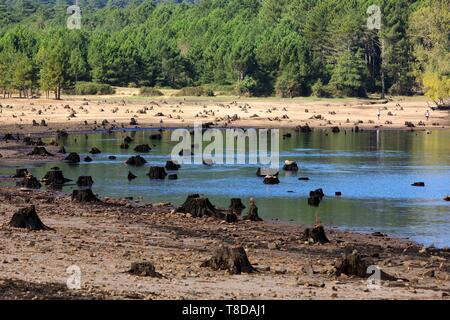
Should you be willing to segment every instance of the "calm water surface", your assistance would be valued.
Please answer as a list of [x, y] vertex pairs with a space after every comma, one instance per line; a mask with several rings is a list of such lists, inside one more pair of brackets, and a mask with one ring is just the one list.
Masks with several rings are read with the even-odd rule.
[[[414, 240], [428, 245], [433, 244], [441, 247], [450, 245], [450, 203], [443, 201], [443, 197], [450, 193], [450, 131], [436, 130], [429, 134], [422, 132], [390, 131], [328, 134], [318, 129], [310, 134], [303, 134], [290, 130], [281, 130], [280, 135], [291, 132], [293, 138], [280, 140], [280, 164], [288, 159], [297, 161], [301, 170], [295, 174], [280, 172], [280, 185], [267, 186], [255, 175], [256, 165], [218, 165], [211, 167], [184, 165], [178, 173], [179, 181], [151, 181], [145, 176], [150, 165], [164, 165], [175, 143], [170, 141], [171, 131], [164, 131], [162, 140], [156, 142], [148, 137], [155, 132], [143, 130], [136, 131], [92, 134], [88, 136], [75, 134], [58, 142], [71, 152], [78, 152], [83, 159], [91, 147], [95, 146], [102, 150], [102, 154], [91, 156], [95, 161], [74, 166], [58, 162], [66, 177], [76, 180], [79, 175], [91, 175], [95, 181], [94, 192], [102, 196], [141, 198], [145, 201], [182, 203], [189, 193], [200, 193], [206, 195], [215, 205], [227, 207], [231, 197], [241, 197], [246, 205], [250, 196], [255, 198], [262, 217], [304, 224], [313, 224], [317, 214], [323, 223], [345, 229], [366, 232], [378, 231]], [[149, 154], [143, 155], [149, 163], [143, 168], [129, 168], [124, 163], [128, 157], [135, 154], [134, 145], [149, 143], [153, 149]], [[310, 207], [306, 203], [309, 191], [322, 187], [327, 196], [318, 209]], [[41, 179], [55, 163], [48, 163], [31, 167], [32, 174]], [[121, 150], [119, 146], [127, 134], [134, 139], [129, 150]], [[0, 175], [10, 175], [16, 167], [0, 165]], [[128, 168], [140, 178], [130, 182], [127, 180]], [[418, 180], [426, 183], [426, 188], [415, 188], [410, 185]], [[298, 181], [299, 176], [309, 177], [311, 181]], [[74, 186], [66, 186], [63, 191], [71, 192]], [[338, 198], [334, 196], [336, 191], [342, 192], [343, 196]], [[107, 160], [110, 155], [118, 156], [116, 160]]]

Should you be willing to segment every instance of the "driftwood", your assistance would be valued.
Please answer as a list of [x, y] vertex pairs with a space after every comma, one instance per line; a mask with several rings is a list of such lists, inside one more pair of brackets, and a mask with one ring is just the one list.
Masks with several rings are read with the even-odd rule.
[[197, 193], [192, 195], [188, 196], [184, 204], [179, 207], [175, 212], [182, 213], [190, 213], [194, 217], [201, 217], [206, 216], [218, 218], [223, 219], [225, 215], [221, 212], [215, 208], [207, 198], [202, 198]]
[[165, 171], [164, 167], [160, 167], [154, 166], [156, 167], [150, 167], [148, 175], [149, 178], [155, 180], [164, 180], [167, 175], [166, 171]]
[[251, 273], [257, 271], [251, 264], [243, 247], [241, 246], [236, 247], [220, 246], [214, 253], [212, 257], [208, 260], [202, 263], [200, 267], [208, 267], [214, 270], [227, 270], [231, 274]]
[[148, 162], [145, 159], [139, 155], [137, 156], [133, 156], [129, 158], [126, 162], [127, 165], [136, 166], [142, 166]]
[[54, 156], [54, 155], [48, 152], [45, 148], [46, 147], [34, 147], [34, 149], [27, 155], [31, 155], [48, 156]]
[[83, 203], [96, 202], [100, 202], [100, 201], [93, 193], [91, 189], [85, 189], [83, 190], [73, 190], [72, 197], [72, 201], [74, 201]]
[[35, 231], [44, 230], [53, 230], [53, 229], [43, 224], [36, 212], [34, 205], [28, 207], [20, 209], [15, 213], [9, 223], [10, 227], [21, 228], [25, 228], [29, 230], [37, 230]]
[[127, 272], [133, 275], [144, 277], [152, 277], [161, 278], [163, 277], [160, 273], [156, 272], [156, 270], [154, 266], [151, 262], [142, 262], [138, 263], [132, 263], [130, 270]]
[[301, 239], [303, 241], [308, 241], [314, 243], [318, 243], [323, 244], [328, 243], [330, 242], [327, 237], [324, 229], [323, 226], [316, 226], [313, 228], [306, 228], [304, 232]]

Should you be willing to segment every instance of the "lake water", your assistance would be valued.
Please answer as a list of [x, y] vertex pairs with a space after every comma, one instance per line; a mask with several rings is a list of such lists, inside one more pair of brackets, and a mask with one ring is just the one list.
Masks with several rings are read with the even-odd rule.
[[[190, 193], [204, 194], [217, 206], [228, 207], [230, 198], [240, 197], [247, 206], [249, 197], [254, 197], [262, 217], [267, 219], [274, 218], [293, 223], [314, 224], [317, 214], [323, 224], [349, 230], [368, 232], [378, 231], [414, 240], [427, 245], [433, 244], [439, 247], [450, 246], [450, 203], [442, 200], [450, 191], [450, 130], [436, 130], [428, 134], [424, 131], [366, 131], [358, 133], [344, 132], [334, 134], [319, 130], [309, 134], [299, 133], [293, 130], [281, 130], [280, 135], [290, 132], [293, 138], [280, 140], [280, 165], [287, 159], [297, 161], [301, 170], [294, 174], [280, 172], [280, 184], [268, 186], [255, 174], [257, 165], [217, 165], [210, 167], [195, 165], [185, 165], [177, 172], [179, 180], [153, 181], [145, 175], [151, 165], [164, 165], [169, 158], [172, 148], [176, 143], [170, 141], [171, 131], [163, 131], [163, 140], [150, 140], [149, 135], [156, 133], [148, 130], [91, 134], [86, 139], [86, 135], [73, 135], [58, 141], [67, 151], [80, 153], [82, 160], [92, 146], [98, 147], [103, 153], [92, 156], [94, 162], [75, 165], [49, 163], [34, 166], [30, 171], [40, 180], [51, 167], [58, 165], [66, 177], [75, 180], [81, 175], [91, 175], [95, 182], [93, 191], [101, 196], [118, 197], [132, 197], [152, 202], [169, 202], [180, 205]], [[154, 150], [142, 156], [149, 162], [142, 168], [127, 167], [124, 163], [128, 157], [135, 155], [134, 145], [149, 143]], [[327, 196], [317, 209], [307, 205], [309, 191], [322, 188]], [[121, 150], [119, 146], [127, 134], [134, 139], [129, 150]], [[15, 167], [0, 165], [0, 176], [13, 173]], [[130, 182], [126, 179], [129, 168], [138, 178]], [[426, 182], [426, 188], [411, 187], [412, 183], [417, 181]], [[70, 193], [74, 186], [66, 186], [63, 190]], [[297, 177], [309, 177], [310, 181], [299, 181]], [[118, 156], [116, 160], [107, 160], [110, 155]], [[342, 192], [342, 197], [333, 196], [338, 191]]]

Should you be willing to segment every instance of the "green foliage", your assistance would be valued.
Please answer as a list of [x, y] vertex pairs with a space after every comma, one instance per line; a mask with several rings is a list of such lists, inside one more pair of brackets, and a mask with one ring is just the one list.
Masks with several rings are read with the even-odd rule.
[[177, 91], [176, 96], [198, 96], [196, 97], [205, 96], [210, 97], [214, 96], [214, 94], [213, 90], [202, 87], [184, 87], [186, 88], [182, 88], [178, 93]]
[[332, 97], [332, 93], [329, 87], [323, 84], [322, 80], [319, 79], [312, 87], [312, 95], [319, 98], [328, 98]]
[[155, 88], [151, 87], [141, 87], [139, 91], [139, 95], [144, 96], [163, 96], [164, 94], [159, 90]]
[[356, 53], [349, 51], [345, 51], [337, 60], [337, 64], [333, 71], [330, 83], [336, 90], [339, 95], [353, 97], [365, 97], [366, 93], [364, 85], [365, 71], [365, 66], [361, 51], [357, 51]]
[[68, 93], [78, 95], [106, 95], [113, 94], [115, 93], [115, 89], [111, 86], [107, 84], [103, 84], [90, 82], [77, 82], [73, 90], [68, 91]]

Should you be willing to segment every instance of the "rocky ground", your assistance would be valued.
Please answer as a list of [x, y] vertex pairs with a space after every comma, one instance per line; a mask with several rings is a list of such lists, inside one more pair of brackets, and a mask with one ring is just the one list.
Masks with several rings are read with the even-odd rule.
[[[0, 298], [5, 299], [254, 299], [447, 299], [450, 293], [450, 251], [446, 249], [423, 248], [409, 241], [378, 234], [372, 235], [345, 232], [326, 228], [327, 235], [331, 243], [321, 245], [302, 241], [303, 226], [266, 222], [239, 221], [232, 224], [210, 218], [194, 218], [187, 214], [174, 213], [171, 204], [147, 204], [125, 200], [104, 199], [98, 204], [82, 204], [71, 201], [69, 196], [53, 191], [32, 191], [9, 187], [0, 187], [0, 194], [0, 267]], [[335, 274], [335, 264], [344, 254], [355, 251], [372, 259], [383, 271], [404, 280], [384, 281], [379, 289], [368, 289], [366, 278]], [[199, 266], [202, 262], [210, 258], [216, 248], [223, 244], [244, 246], [251, 264], [259, 271], [251, 274], [231, 275], [226, 271], [217, 271]], [[16, 209], [34, 204], [42, 221], [55, 231], [30, 231], [7, 226]], [[128, 273], [132, 262], [152, 262], [162, 278], [134, 276]], [[65, 283], [71, 275], [66, 269], [74, 264], [81, 269], [81, 290], [69, 290]]]

